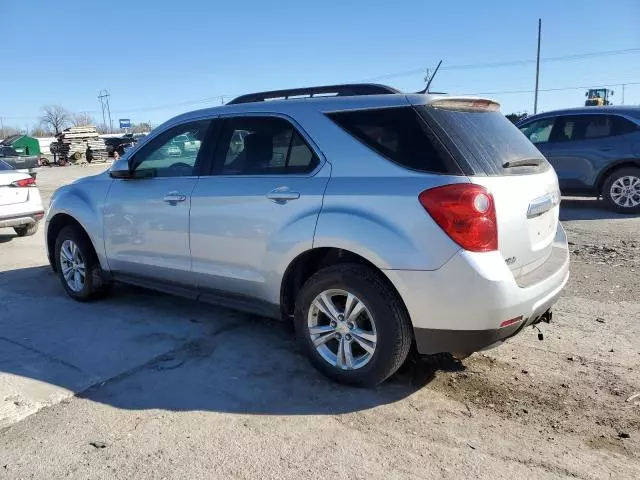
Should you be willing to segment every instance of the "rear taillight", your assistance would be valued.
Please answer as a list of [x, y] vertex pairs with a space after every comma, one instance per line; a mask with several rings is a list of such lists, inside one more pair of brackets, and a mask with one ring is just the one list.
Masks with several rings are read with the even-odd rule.
[[498, 235], [495, 209], [493, 197], [484, 187], [472, 184], [453, 184], [426, 190], [419, 195], [419, 201], [434, 220], [448, 235], [454, 241], [466, 250], [476, 252], [484, 252], [498, 250]]
[[30, 177], [29, 178], [18, 180], [9, 184], [13, 187], [17, 187], [21, 188], [26, 187], [32, 187], [36, 185], [36, 182], [34, 178]]

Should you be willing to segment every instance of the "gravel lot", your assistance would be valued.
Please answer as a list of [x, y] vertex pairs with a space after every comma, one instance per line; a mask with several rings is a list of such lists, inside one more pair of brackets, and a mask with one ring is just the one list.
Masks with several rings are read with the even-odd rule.
[[[42, 230], [34, 237], [19, 239], [8, 229], [0, 231], [0, 479], [49, 478], [292, 478], [381, 478], [640, 478], [640, 397], [626, 401], [640, 390], [640, 218], [621, 216], [604, 210], [595, 199], [564, 199], [562, 215], [572, 246], [572, 278], [554, 312], [554, 322], [543, 326], [544, 342], [532, 328], [498, 349], [471, 356], [461, 364], [445, 358], [413, 363], [375, 391], [340, 387], [322, 378], [296, 350], [292, 335], [284, 326], [246, 315], [138, 289], [118, 287], [114, 296], [96, 304], [78, 304], [67, 298], [46, 263]], [[102, 166], [44, 168], [37, 177], [45, 202], [57, 186], [102, 169]]]

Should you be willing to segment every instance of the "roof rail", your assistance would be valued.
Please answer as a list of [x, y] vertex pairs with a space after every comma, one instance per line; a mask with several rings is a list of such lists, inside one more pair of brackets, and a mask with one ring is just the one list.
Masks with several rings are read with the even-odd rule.
[[238, 104], [264, 101], [278, 99], [288, 99], [292, 97], [307, 97], [311, 98], [315, 96], [353, 96], [383, 94], [391, 94], [402, 93], [398, 90], [388, 86], [377, 84], [344, 84], [342, 85], [318, 86], [314, 87], [290, 89], [253, 93], [240, 96], [228, 102], [227, 104]]

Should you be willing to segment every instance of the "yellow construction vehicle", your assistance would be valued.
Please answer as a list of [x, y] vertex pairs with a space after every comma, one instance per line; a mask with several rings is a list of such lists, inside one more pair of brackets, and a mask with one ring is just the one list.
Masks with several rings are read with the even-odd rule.
[[599, 89], [589, 89], [586, 93], [587, 100], [585, 102], [585, 106], [601, 106], [610, 105], [609, 97], [614, 95], [614, 90], [603, 88]]

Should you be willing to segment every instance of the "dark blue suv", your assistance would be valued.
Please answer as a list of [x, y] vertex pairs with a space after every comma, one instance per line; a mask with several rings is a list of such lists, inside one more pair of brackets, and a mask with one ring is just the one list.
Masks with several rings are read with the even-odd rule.
[[565, 194], [572, 194], [602, 196], [610, 207], [618, 211], [630, 213], [640, 213], [640, 107], [606, 106], [550, 111], [529, 117], [519, 122], [517, 126], [544, 155], [556, 170], [561, 190]]

